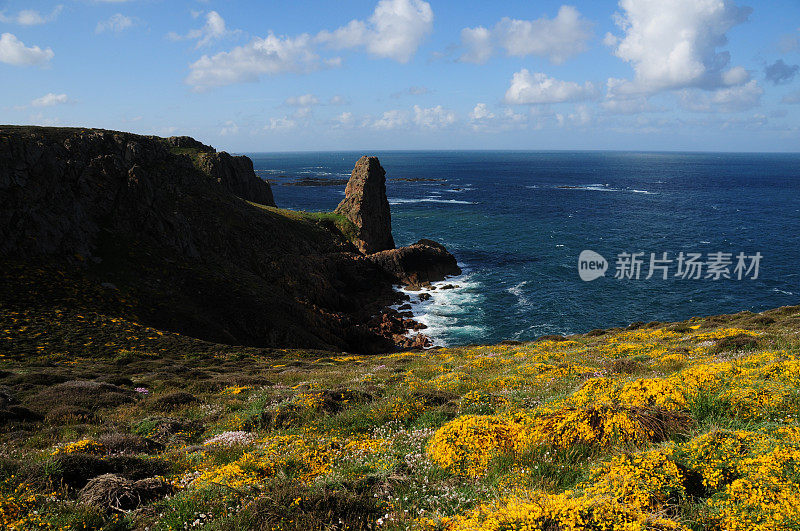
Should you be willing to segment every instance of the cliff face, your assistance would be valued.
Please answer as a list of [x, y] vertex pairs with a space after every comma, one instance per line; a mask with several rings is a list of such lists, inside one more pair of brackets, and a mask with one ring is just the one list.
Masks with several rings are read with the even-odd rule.
[[6, 276], [0, 288], [0, 307], [24, 309], [36, 304], [98, 312], [98, 298], [64, 280], [80, 277], [95, 286], [106, 286], [102, 312], [121, 315], [147, 325], [214, 341], [244, 345], [319, 348], [358, 351], [388, 350], [394, 345], [365, 326], [370, 317], [395, 298], [388, 274], [364, 258], [334, 226], [274, 208], [270, 186], [252, 173], [252, 163], [245, 157], [232, 157], [185, 137], [166, 139], [100, 130], [0, 126], [0, 258], [6, 271], [40, 269], [52, 273], [53, 283], [24, 284]]
[[197, 256], [197, 244], [185, 213], [169, 209], [186, 190], [203, 188], [209, 193], [219, 195], [225, 190], [247, 200], [274, 207], [270, 185], [256, 176], [248, 157], [232, 157], [186, 137], [163, 139], [109, 131], [55, 128], [12, 127], [1, 126], [0, 132], [0, 254], [22, 256], [69, 254], [91, 255], [99, 232], [107, 229], [110, 221], [119, 229], [145, 232], [187, 255]]

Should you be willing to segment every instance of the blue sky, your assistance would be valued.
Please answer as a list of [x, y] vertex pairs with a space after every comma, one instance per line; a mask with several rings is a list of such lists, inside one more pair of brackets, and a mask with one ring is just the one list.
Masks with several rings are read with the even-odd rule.
[[98, 127], [161, 135], [188, 134], [224, 150], [239, 151], [398, 149], [576, 149], [744, 151], [800, 151], [800, 3], [796, 0], [677, 0], [446, 2], [411, 0], [295, 2], [164, 0], [90, 0], [32, 1], [0, 0], [0, 123]]

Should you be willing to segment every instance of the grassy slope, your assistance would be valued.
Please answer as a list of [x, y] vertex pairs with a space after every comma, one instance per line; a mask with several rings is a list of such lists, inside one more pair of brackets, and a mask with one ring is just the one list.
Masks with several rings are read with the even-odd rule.
[[[376, 523], [388, 529], [796, 529], [800, 526], [800, 424], [800, 337], [800, 306], [756, 314], [696, 318], [684, 323], [654, 324], [531, 343], [468, 347], [374, 356], [336, 356], [322, 352], [248, 349], [216, 345], [150, 329], [116, 318], [62, 311], [58, 316], [0, 310], [0, 402], [3, 406], [0, 524], [32, 527], [181, 529], [196, 522], [210, 529], [257, 529], [366, 528]], [[124, 514], [93, 509], [75, 501], [80, 487], [100, 470], [135, 478], [159, 474], [177, 486], [174, 494]], [[202, 444], [217, 435], [231, 444]], [[9, 394], [21, 403], [9, 406]]]

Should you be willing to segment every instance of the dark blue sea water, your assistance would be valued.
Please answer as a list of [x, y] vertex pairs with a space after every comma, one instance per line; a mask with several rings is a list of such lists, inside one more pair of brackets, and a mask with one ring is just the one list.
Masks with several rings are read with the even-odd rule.
[[[461, 344], [516, 339], [531, 339], [544, 334], [584, 332], [594, 328], [625, 325], [633, 321], [678, 320], [700, 315], [762, 310], [800, 302], [800, 154], [643, 153], [629, 152], [376, 152], [387, 173], [394, 237], [399, 246], [427, 237], [443, 242], [459, 261], [466, 274], [452, 282], [460, 288], [437, 292], [430, 302], [417, 305], [415, 311], [439, 344]], [[361, 152], [327, 152], [323, 153], [249, 153], [259, 174], [276, 182], [272, 191], [280, 207], [313, 211], [331, 211], [343, 197], [344, 186], [285, 186], [302, 177], [346, 179]], [[678, 253], [701, 253], [705, 263], [709, 253], [732, 253], [729, 280], [675, 278]], [[596, 251], [608, 261], [606, 276], [584, 283], [578, 275], [578, 255], [585, 249]], [[617, 256], [621, 253], [644, 252], [640, 279], [615, 279]], [[736, 256], [742, 251], [747, 257], [762, 253], [758, 278], [735, 279]], [[664, 251], [673, 262], [664, 281], [660, 270], [649, 280], [650, 252], [661, 258]], [[415, 182], [396, 180], [406, 178], [437, 179]]]

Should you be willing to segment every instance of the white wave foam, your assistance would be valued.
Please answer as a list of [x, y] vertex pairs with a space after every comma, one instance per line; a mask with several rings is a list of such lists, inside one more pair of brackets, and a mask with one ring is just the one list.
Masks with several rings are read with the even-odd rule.
[[783, 294], [790, 295], [794, 295], [794, 293], [789, 291], [782, 290], [774, 287], [772, 291]]
[[524, 307], [530, 305], [530, 300], [525, 294], [523, 287], [529, 282], [523, 281], [514, 286], [506, 289], [506, 291], [515, 296], [518, 300], [517, 304]]
[[[482, 314], [481, 305], [484, 299], [479, 282], [471, 280], [472, 274], [466, 273], [461, 275], [432, 283], [434, 289], [419, 291], [411, 291], [402, 287], [395, 287], [397, 291], [407, 294], [411, 299], [413, 319], [427, 326], [421, 332], [430, 338], [433, 346], [447, 346], [450, 339], [461, 336], [472, 337], [485, 333], [485, 327], [475, 323], [476, 319]], [[426, 293], [430, 295], [430, 299], [426, 301], [419, 300], [420, 293]], [[440, 289], [449, 284], [457, 287], [449, 289]], [[391, 307], [397, 309], [399, 305]], [[414, 330], [409, 334], [416, 334]]]
[[389, 204], [392, 205], [402, 204], [425, 203], [463, 204], [478, 204], [475, 202], [451, 199], [442, 199], [434, 197], [427, 197], [425, 198], [414, 199], [408, 198], [389, 198]]
[[568, 190], [589, 191], [612, 192], [620, 192], [639, 193], [649, 195], [653, 195], [656, 193], [645, 190], [626, 188], [616, 188], [612, 187], [608, 184], [603, 184], [595, 183], [593, 184], [569, 185], [548, 185], [544, 186], [536, 185], [529, 185], [525, 188], [532, 189], [547, 189]]

